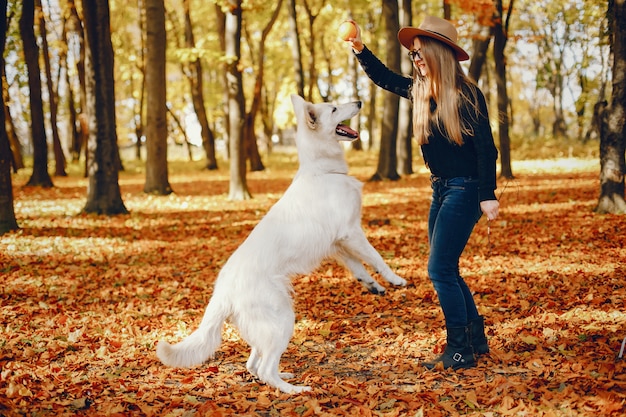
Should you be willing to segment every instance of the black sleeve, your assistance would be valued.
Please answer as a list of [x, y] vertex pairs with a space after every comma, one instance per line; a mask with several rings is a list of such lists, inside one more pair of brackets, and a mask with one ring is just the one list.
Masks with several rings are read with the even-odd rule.
[[495, 200], [496, 178], [496, 162], [498, 155], [498, 151], [495, 145], [493, 136], [488, 116], [488, 112], [484, 96], [477, 88], [477, 97], [480, 114], [479, 114], [474, 134], [473, 141], [477, 157], [477, 165], [479, 180], [479, 197], [480, 201]]
[[412, 78], [396, 73], [383, 64], [365, 45], [364, 48], [360, 53], [354, 53], [362, 68], [368, 76], [375, 84], [384, 89], [405, 98], [411, 99]]

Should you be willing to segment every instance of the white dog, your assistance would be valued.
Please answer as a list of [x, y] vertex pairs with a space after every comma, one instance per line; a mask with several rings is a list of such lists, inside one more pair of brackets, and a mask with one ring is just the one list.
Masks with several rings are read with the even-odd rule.
[[292, 374], [279, 373], [280, 357], [287, 347], [294, 330], [295, 315], [293, 311], [291, 277], [311, 273], [326, 258], [335, 258], [349, 268], [355, 277], [372, 293], [384, 293], [385, 289], [370, 276], [361, 261], [365, 261], [393, 285], [406, 285], [406, 281], [393, 273], [367, 239], [361, 227], [361, 183], [349, 175], [342, 147], [337, 141], [356, 139], [359, 133], [340, 123], [357, 115], [361, 106], [360, 101], [339, 105], [309, 103], [297, 95], [291, 96], [297, 120], [296, 142], [300, 166], [292, 183], [283, 196], [269, 211], [225, 264], [216, 280], [213, 293], [199, 328], [179, 343], [173, 346], [161, 340], [157, 347], [157, 356], [166, 366], [189, 367], [201, 364], [212, 356], [221, 343], [222, 325], [227, 319], [237, 328], [241, 336], [251, 347], [251, 353], [246, 365], [249, 372], [264, 382], [286, 393], [309, 391], [310, 387], [293, 385], [283, 380], [293, 378]]

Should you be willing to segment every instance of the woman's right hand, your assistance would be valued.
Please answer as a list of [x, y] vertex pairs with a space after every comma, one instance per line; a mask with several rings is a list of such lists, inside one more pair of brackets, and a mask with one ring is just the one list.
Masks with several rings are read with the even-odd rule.
[[359, 25], [353, 20], [349, 19], [345, 21], [351, 22], [355, 27], [356, 29], [356, 34], [354, 37], [346, 39], [346, 42], [350, 43], [351, 47], [357, 52], [361, 52], [363, 50], [364, 46], [361, 36], [361, 31]]

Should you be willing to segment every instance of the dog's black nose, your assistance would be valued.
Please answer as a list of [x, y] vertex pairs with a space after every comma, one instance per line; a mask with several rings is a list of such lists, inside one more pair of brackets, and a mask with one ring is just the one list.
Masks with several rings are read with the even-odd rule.
[[362, 102], [360, 101], [355, 102], [357, 103], [359, 109], [360, 108], [362, 107]]

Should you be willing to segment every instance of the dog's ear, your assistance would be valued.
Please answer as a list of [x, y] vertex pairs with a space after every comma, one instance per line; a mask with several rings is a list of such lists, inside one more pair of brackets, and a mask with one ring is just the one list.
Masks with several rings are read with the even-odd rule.
[[305, 112], [306, 122], [308, 126], [311, 130], [316, 130], [317, 126], [317, 115], [316, 115], [314, 107], [308, 103], [307, 103], [305, 107]]
[[303, 98], [296, 94], [291, 94], [291, 99], [293, 107], [297, 110], [302, 104], [304, 102]]

